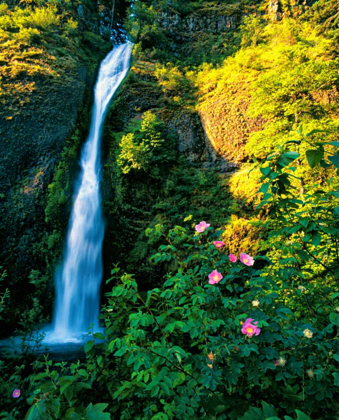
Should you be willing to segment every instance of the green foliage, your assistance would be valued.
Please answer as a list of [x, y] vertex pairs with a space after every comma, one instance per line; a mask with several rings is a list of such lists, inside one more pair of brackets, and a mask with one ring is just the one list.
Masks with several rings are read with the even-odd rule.
[[[22, 107], [32, 101], [33, 96], [35, 101], [43, 87], [39, 82], [40, 78], [50, 85], [52, 83], [62, 83], [67, 84], [74, 76], [78, 63], [79, 58], [85, 61], [92, 62], [91, 55], [85, 57], [84, 53], [89, 42], [78, 30], [77, 16], [72, 8], [72, 5], [67, 3], [54, 5], [50, 2], [41, 2], [40, 6], [22, 5], [14, 7], [8, 7], [9, 1], [0, 6], [0, 42], [3, 46], [0, 55], [0, 69], [2, 81], [0, 89], [0, 103], [3, 108], [2, 113], [5, 118], [12, 119], [22, 111]], [[101, 38], [93, 34], [94, 43], [90, 42], [93, 51], [102, 49], [105, 45]]]
[[222, 235], [222, 240], [225, 244], [230, 253], [237, 254], [244, 252], [252, 254], [256, 254], [261, 248], [260, 243], [260, 234], [262, 230], [260, 220], [249, 220], [232, 215], [231, 220], [229, 220], [226, 226]]
[[259, 42], [263, 40], [264, 29], [265, 25], [263, 19], [257, 16], [245, 16], [243, 20], [243, 24], [240, 28], [240, 32], [241, 42], [242, 47], [256, 47]]
[[164, 132], [164, 124], [154, 115], [149, 111], [143, 114], [141, 121], [130, 127], [133, 131], [122, 137], [119, 144], [120, 150], [117, 161], [123, 173], [125, 174], [129, 173], [131, 169], [134, 169], [147, 171], [151, 165], [163, 164], [167, 159], [165, 147], [165, 152], [161, 149], [165, 141], [162, 137], [162, 132]]
[[[46, 222], [55, 228], [60, 228], [60, 226], [64, 226], [65, 220], [68, 214], [68, 207], [71, 196], [71, 185], [73, 172], [69, 169], [74, 162], [78, 154], [81, 138], [80, 132], [78, 129], [71, 137], [66, 144], [53, 178], [53, 182], [48, 187], [48, 193], [47, 204], [45, 210], [45, 214]], [[49, 246], [53, 247], [54, 241], [50, 241]]]
[[199, 109], [204, 119], [208, 119], [208, 133], [219, 151], [226, 157], [236, 162], [253, 155], [261, 159], [267, 157], [276, 147], [291, 139], [290, 132], [297, 129], [301, 123], [307, 131], [317, 128], [332, 127], [333, 132], [337, 131], [337, 93], [336, 86], [338, 82], [338, 61], [334, 52], [336, 43], [330, 35], [322, 32], [308, 21], [286, 18], [280, 22], [270, 23], [260, 30], [261, 42], [256, 47], [254, 41], [250, 41], [253, 35], [252, 22], [257, 22], [258, 18], [248, 19], [242, 28], [244, 45], [254, 44], [242, 49], [233, 57], [226, 60], [220, 68], [213, 69], [209, 66], [203, 67], [197, 78], [200, 100]]
[[[227, 247], [218, 250], [212, 242], [220, 236], [220, 231], [211, 226], [203, 233], [194, 232], [191, 225], [192, 217], [185, 218], [186, 227], [176, 226], [170, 230], [159, 224], [146, 230], [146, 235], [154, 243], [161, 244], [149, 261], [156, 265], [171, 264], [161, 283], [147, 291], [142, 291], [133, 275], [126, 274], [116, 265], [108, 282], [115, 281], [112, 290], [106, 294], [108, 299], [101, 317], [104, 321], [105, 334], [96, 334], [85, 346], [87, 361], [83, 376], [92, 380], [99, 395], [106, 389], [112, 414], [123, 419], [196, 419], [200, 418], [296, 420], [336, 418], [338, 410], [338, 358], [339, 293], [337, 282], [339, 270], [338, 251], [339, 221], [338, 183], [330, 179], [327, 189], [301, 192], [294, 185], [294, 163], [300, 157], [297, 152], [282, 148], [261, 166], [263, 200], [259, 207], [266, 207], [271, 217], [267, 222], [271, 247], [265, 256], [256, 256], [253, 267], [229, 260]], [[45, 386], [51, 393], [43, 404], [51, 404], [57, 395], [63, 411], [68, 407], [61, 391], [67, 374], [64, 366], [64, 378], [54, 371], [38, 375], [38, 388]], [[244, 321], [250, 317], [262, 331], [250, 337], [242, 332]], [[207, 277], [215, 269], [224, 276], [217, 284], [210, 284]], [[81, 377], [82, 368], [73, 366], [72, 384]], [[76, 402], [71, 399], [74, 412], [78, 411]], [[103, 343], [95, 345], [95, 338], [104, 339]], [[315, 133], [304, 136], [306, 142]], [[55, 385], [53, 392], [50, 377]]]
[[[6, 307], [5, 305], [7, 300], [9, 300], [10, 296], [10, 292], [8, 288], [7, 288], [0, 294], [0, 322], [3, 318], [3, 314], [2, 316], [1, 313], [5, 312], [6, 311]], [[5, 270], [0, 276], [0, 287], [1, 285], [1, 281], [3, 281], [7, 275]], [[1, 270], [3, 268], [1, 267], [0, 267]]]
[[[28, 402], [31, 406], [24, 418], [28, 420], [57, 419], [61, 418], [65, 419], [108, 420], [111, 418], [109, 413], [104, 412], [109, 404], [98, 404], [86, 403], [86, 398], [90, 395], [92, 379], [87, 371], [83, 369], [79, 362], [69, 366], [65, 363], [54, 363], [46, 358], [43, 362], [36, 362], [36, 368], [46, 368], [43, 372], [31, 376], [32, 385], [35, 389], [33, 394], [29, 397]], [[79, 402], [84, 404], [87, 406], [79, 406]]]
[[[139, 45], [138, 55], [163, 62], [157, 65], [143, 62], [129, 79], [123, 95], [119, 95], [107, 129], [110, 154], [105, 170], [115, 197], [104, 203], [114, 232], [114, 262], [121, 256], [123, 269], [115, 265], [106, 286], [106, 300], [101, 317], [106, 331], [94, 335], [84, 348], [87, 359], [83, 364], [52, 363], [49, 359], [36, 363], [29, 384], [20, 367], [14, 375], [0, 363], [4, 379], [0, 390], [11, 417], [32, 419], [51, 418], [164, 420], [168, 419], [323, 420], [338, 418], [338, 363], [339, 291], [338, 286], [339, 200], [336, 106], [337, 60], [334, 55], [337, 20], [322, 1], [308, 12], [316, 26], [301, 18], [266, 24], [259, 18], [246, 18], [240, 30], [243, 49], [217, 69], [205, 64], [199, 74], [167, 61], [167, 38], [155, 20], [157, 10], [183, 12], [217, 7], [216, 2], [140, 2], [135, 3], [135, 14], [127, 23]], [[180, 113], [179, 105], [191, 109], [194, 104], [194, 82], [198, 86], [201, 103], [199, 108], [213, 136], [221, 141], [212, 145], [238, 163], [253, 154], [256, 158], [254, 178], [250, 179], [252, 166], [248, 164], [230, 178], [178, 156], [170, 125]], [[70, 190], [69, 162], [76, 156], [77, 145], [64, 153], [49, 191], [46, 220], [49, 225], [48, 247], [53, 250], [62, 239], [61, 230]], [[46, 277], [36, 270], [31, 272], [29, 281], [38, 288], [32, 308], [22, 315], [32, 325], [37, 322]], [[31, 407], [15, 406], [8, 397], [13, 386], [22, 387]], [[252, 252], [256, 260], [253, 267], [229, 260], [228, 253]], [[242, 333], [243, 321], [251, 317], [262, 330], [258, 336], [249, 337]], [[194, 231], [194, 224], [204, 219], [212, 226], [200, 235]], [[222, 280], [214, 285], [208, 283], [208, 275], [216, 269], [223, 274]], [[300, 12], [285, 0], [282, 4], [285, 15]], [[259, 199], [258, 217], [246, 214]], [[219, 250], [212, 243], [220, 237], [227, 245]], [[252, 196], [259, 182], [260, 173], [262, 185], [256, 200]], [[209, 44], [199, 38], [197, 45], [209, 48]], [[140, 95], [142, 100], [134, 103], [132, 96]], [[77, 31], [71, 21], [67, 30]], [[236, 197], [232, 202], [227, 186]], [[115, 112], [121, 106], [125, 115]], [[202, 47], [200, 58], [206, 53]]]

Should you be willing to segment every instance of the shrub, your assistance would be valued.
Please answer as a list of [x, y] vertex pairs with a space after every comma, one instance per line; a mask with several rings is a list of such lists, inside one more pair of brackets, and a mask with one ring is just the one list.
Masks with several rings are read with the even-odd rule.
[[225, 227], [225, 229], [222, 235], [222, 239], [230, 253], [236, 254], [240, 254], [242, 252], [246, 252], [256, 254], [260, 249], [260, 231], [262, 230], [258, 225], [258, 219], [247, 220], [247, 219], [233, 215], [232, 215], [231, 219]]

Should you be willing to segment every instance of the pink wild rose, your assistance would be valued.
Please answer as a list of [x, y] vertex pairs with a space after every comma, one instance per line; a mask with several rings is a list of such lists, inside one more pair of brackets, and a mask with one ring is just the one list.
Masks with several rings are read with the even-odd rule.
[[225, 243], [221, 241], [214, 241], [214, 246], [217, 248], [221, 248], [226, 245], [225, 244]]
[[254, 261], [253, 257], [252, 257], [245, 253], [241, 253], [243, 254], [240, 254], [240, 261], [244, 264], [248, 266], [253, 266], [254, 262]]
[[230, 253], [229, 258], [231, 262], [236, 262], [237, 261], [237, 257], [233, 254], [231, 254]]
[[15, 389], [13, 392], [12, 396], [14, 397], [12, 398], [16, 398], [20, 397], [21, 392], [20, 391], [19, 389]]
[[201, 222], [197, 225], [195, 227], [196, 231], [200, 233], [204, 232], [209, 226], [210, 228], [210, 224], [208, 224], [204, 221]]
[[211, 272], [208, 277], [209, 277], [209, 284], [215, 284], [219, 282], [223, 277], [221, 273], [220, 273], [216, 270], [215, 270]]
[[261, 329], [256, 325], [259, 322], [255, 322], [252, 324], [253, 319], [249, 318], [248, 317], [242, 326], [241, 332], [249, 337], [252, 337], [253, 335], [257, 335], [256, 336], [260, 334]]

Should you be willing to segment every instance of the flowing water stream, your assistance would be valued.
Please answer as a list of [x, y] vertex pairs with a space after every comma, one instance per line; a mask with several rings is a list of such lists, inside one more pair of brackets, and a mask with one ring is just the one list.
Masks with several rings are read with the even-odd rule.
[[102, 215], [99, 183], [100, 179], [100, 140], [103, 121], [111, 99], [129, 70], [130, 59], [132, 50], [132, 44], [128, 43], [116, 47], [106, 57], [101, 64], [95, 90], [95, 98], [89, 135], [82, 152], [81, 161], [81, 173], [79, 177], [77, 192], [74, 197], [68, 232], [67, 241], [62, 267], [57, 272], [55, 281], [56, 289], [56, 302], [52, 330], [48, 332], [44, 341], [48, 343], [58, 342], [65, 343], [79, 340], [92, 324], [95, 330], [99, 329], [98, 319], [100, 302], [100, 286], [102, 278], [102, 245], [104, 234], [104, 225]]

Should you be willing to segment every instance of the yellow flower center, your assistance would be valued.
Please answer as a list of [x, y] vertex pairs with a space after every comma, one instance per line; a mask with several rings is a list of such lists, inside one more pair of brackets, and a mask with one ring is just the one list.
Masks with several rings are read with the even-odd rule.
[[253, 333], [253, 328], [249, 327], [248, 329], [247, 327], [247, 332], [249, 333]]
[[248, 258], [244, 258], [243, 261], [243, 262], [247, 263], [248, 262]]
[[219, 277], [216, 273], [216, 275], [214, 275], [213, 280], [215, 281], [219, 279]]

